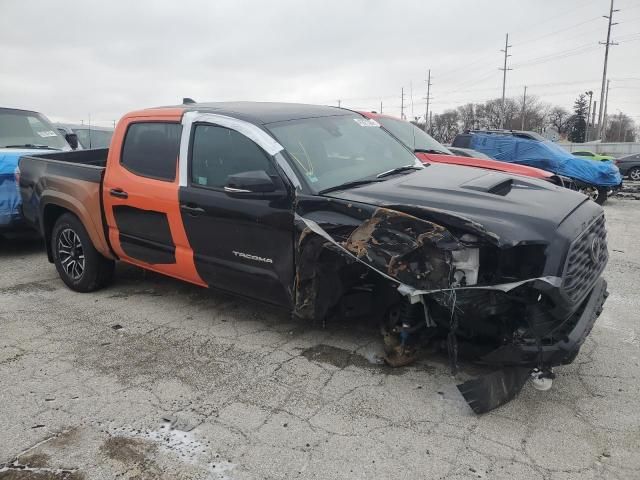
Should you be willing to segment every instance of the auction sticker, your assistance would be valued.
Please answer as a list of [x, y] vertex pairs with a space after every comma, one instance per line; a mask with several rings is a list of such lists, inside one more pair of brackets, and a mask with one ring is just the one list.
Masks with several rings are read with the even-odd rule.
[[354, 121], [363, 127], [380, 127], [380, 124], [374, 120], [373, 119], [355, 118]]
[[56, 137], [57, 135], [54, 131], [50, 130], [46, 131], [38, 131], [37, 133], [40, 137], [44, 138], [49, 137]]

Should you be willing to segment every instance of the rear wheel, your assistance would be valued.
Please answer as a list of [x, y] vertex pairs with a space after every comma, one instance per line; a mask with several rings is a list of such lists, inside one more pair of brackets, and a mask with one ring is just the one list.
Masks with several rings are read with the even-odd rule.
[[630, 179], [636, 181], [640, 181], [640, 167], [634, 167], [630, 169], [628, 173]]
[[84, 227], [78, 218], [71, 214], [64, 214], [55, 223], [51, 238], [51, 245], [56, 268], [61, 278], [70, 289], [80, 292], [89, 292], [97, 290], [107, 285], [112, 280], [115, 263], [101, 255], [94, 247]]

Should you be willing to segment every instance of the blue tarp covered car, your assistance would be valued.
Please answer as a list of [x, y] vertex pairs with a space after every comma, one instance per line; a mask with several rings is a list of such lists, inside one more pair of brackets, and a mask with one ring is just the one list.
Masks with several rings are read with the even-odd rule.
[[[620, 186], [622, 182], [622, 178], [616, 165], [609, 161], [596, 162], [575, 156], [556, 144], [533, 132], [499, 131], [472, 131], [457, 135], [453, 143], [453, 147], [472, 148], [501, 161], [522, 164], [542, 169], [558, 175], [571, 178], [581, 187], [593, 187], [601, 193]], [[605, 197], [597, 199], [597, 191], [594, 200], [603, 203]]]
[[21, 156], [38, 152], [68, 150], [72, 149], [47, 118], [37, 112], [6, 108], [0, 108], [0, 231], [16, 230], [22, 226], [21, 217], [21, 199], [17, 181], [17, 171], [18, 161]]

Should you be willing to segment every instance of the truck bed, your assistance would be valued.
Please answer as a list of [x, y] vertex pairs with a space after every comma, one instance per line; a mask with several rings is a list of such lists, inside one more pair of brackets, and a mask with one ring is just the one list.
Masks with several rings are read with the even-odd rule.
[[19, 183], [22, 200], [22, 211], [25, 221], [40, 232], [46, 238], [55, 223], [56, 216], [48, 215], [46, 223], [44, 214], [49, 205], [61, 214], [67, 211], [77, 216], [83, 223], [95, 247], [105, 256], [112, 256], [106, 239], [102, 219], [102, 208], [101, 204], [102, 184], [109, 149], [96, 149], [23, 156], [19, 162], [20, 179]]

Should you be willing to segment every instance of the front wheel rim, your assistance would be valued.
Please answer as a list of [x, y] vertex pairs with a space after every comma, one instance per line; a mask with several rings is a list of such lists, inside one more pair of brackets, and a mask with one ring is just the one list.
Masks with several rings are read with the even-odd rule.
[[84, 251], [81, 240], [75, 231], [68, 227], [60, 232], [57, 243], [58, 257], [61, 265], [68, 277], [75, 281], [79, 280], [84, 273], [85, 267], [85, 258]]
[[582, 193], [588, 196], [591, 200], [595, 201], [597, 200], [599, 196], [599, 190], [593, 187], [588, 187], [583, 189], [582, 188]]

